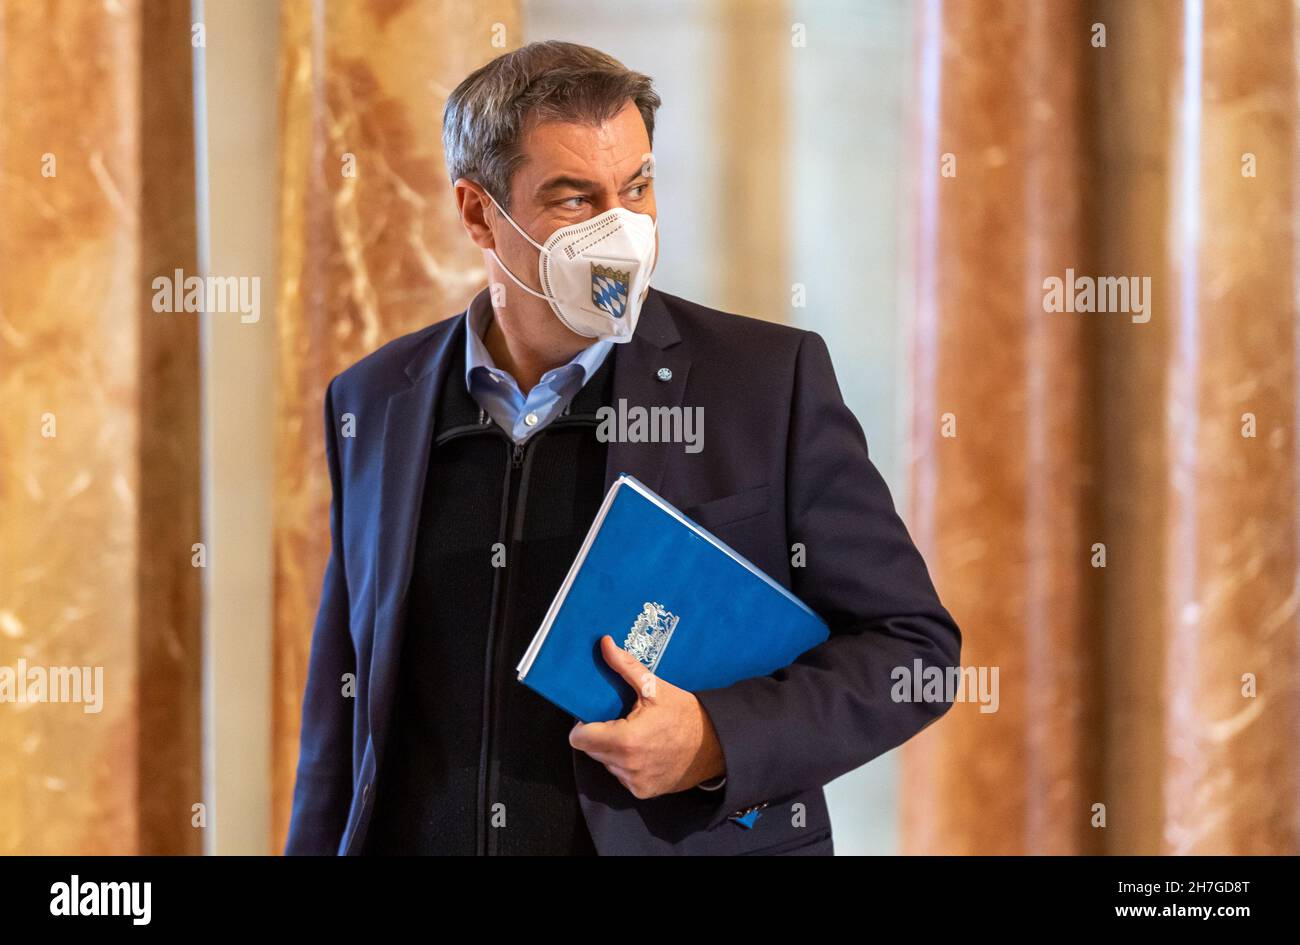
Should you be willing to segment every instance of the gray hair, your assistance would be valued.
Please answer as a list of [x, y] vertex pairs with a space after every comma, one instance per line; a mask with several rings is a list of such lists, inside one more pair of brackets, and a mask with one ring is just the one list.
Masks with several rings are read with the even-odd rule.
[[632, 99], [642, 116], [649, 139], [653, 143], [654, 115], [661, 102], [648, 76], [627, 69], [616, 59], [593, 48], [565, 41], [534, 42], [494, 59], [465, 78], [448, 97], [443, 116], [443, 142], [445, 159], [451, 182], [463, 177], [479, 183], [508, 210], [511, 178], [524, 159], [521, 142], [524, 125], [529, 118], [599, 124], [611, 119]]

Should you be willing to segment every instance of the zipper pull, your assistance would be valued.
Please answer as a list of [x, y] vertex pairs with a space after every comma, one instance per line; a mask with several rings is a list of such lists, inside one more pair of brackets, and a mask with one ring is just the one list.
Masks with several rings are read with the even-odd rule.
[[515, 443], [513, 446], [513, 467], [517, 469], [522, 466], [523, 453], [524, 449], [523, 444], [519, 443]]

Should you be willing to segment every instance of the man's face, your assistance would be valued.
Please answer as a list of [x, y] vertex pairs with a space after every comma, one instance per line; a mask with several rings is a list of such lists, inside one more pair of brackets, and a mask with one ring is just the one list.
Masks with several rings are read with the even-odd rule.
[[[507, 209], [513, 220], [538, 243], [543, 244], [556, 229], [585, 221], [620, 206], [634, 212], [656, 216], [652, 160], [646, 127], [636, 106], [630, 99], [619, 113], [600, 126], [552, 121], [529, 123], [522, 139], [524, 160], [513, 176]], [[526, 242], [494, 209], [488, 214], [497, 253], [515, 276], [538, 291], [538, 250]], [[506, 287], [512, 315], [530, 322], [533, 329], [546, 333], [563, 328], [544, 301]]]

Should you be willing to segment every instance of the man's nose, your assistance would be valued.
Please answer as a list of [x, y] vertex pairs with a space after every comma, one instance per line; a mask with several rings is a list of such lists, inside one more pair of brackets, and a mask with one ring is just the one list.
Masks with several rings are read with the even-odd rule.
[[621, 202], [617, 193], [599, 195], [593, 198], [593, 217], [622, 206]]

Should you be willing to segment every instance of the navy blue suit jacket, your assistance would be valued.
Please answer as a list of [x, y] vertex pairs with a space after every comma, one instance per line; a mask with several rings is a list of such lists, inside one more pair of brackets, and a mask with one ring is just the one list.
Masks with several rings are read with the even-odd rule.
[[[945, 670], [959, 663], [960, 639], [872, 461], [860, 426], [843, 401], [824, 340], [815, 333], [712, 310], [651, 289], [633, 340], [614, 349], [614, 404], [703, 407], [704, 449], [689, 454], [681, 443], [609, 443], [606, 487], [622, 472], [631, 473], [800, 597], [830, 624], [832, 637], [777, 673], [696, 694], [710, 717], [725, 756], [726, 783], [718, 792], [695, 789], [645, 800], [635, 799], [601, 764], [573, 750], [574, 773], [588, 827], [600, 853], [831, 853], [833, 844], [822, 785], [906, 741], [944, 713], [949, 704], [893, 701], [891, 671], [917, 661]], [[398, 659], [436, 397], [456, 344], [464, 345], [464, 313], [392, 341], [330, 381], [325, 400], [326, 444], [332, 491], [332, 546], [312, 641], [287, 853], [355, 854], [366, 836], [398, 678]], [[729, 820], [731, 813], [766, 803], [752, 830]], [[355, 696], [342, 696], [344, 674], [355, 674]], [[355, 436], [341, 436], [344, 414], [352, 414]], [[656, 376], [666, 366], [671, 382]]]

